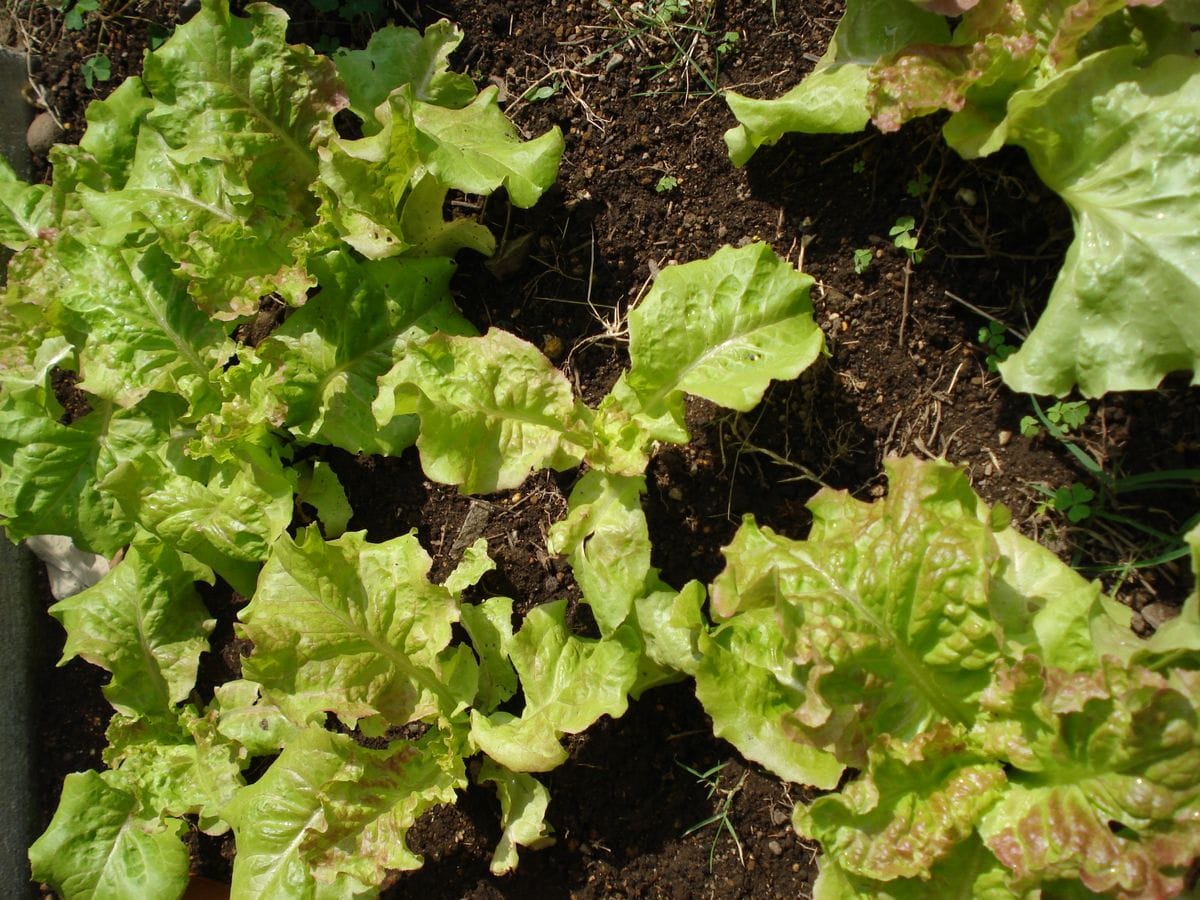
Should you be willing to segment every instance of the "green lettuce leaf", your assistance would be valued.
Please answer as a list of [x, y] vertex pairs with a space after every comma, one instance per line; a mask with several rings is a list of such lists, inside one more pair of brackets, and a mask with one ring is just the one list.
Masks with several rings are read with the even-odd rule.
[[195, 683], [200, 654], [208, 649], [207, 637], [215, 623], [194, 590], [194, 581], [208, 578], [206, 570], [166, 546], [144, 541], [131, 547], [120, 564], [89, 589], [56, 603], [50, 610], [68, 632], [62, 662], [79, 656], [113, 674], [104, 691], [106, 697], [119, 712], [132, 717], [168, 713], [189, 695]]
[[140, 896], [179, 898], [188, 884], [189, 856], [181, 837], [187, 826], [181, 819], [167, 823], [137, 817], [135, 798], [103, 775], [92, 771], [67, 774], [59, 806], [48, 828], [31, 847], [29, 853], [34, 878], [48, 883], [65, 898], [118, 898]]
[[501, 187], [505, 188], [513, 205], [524, 208], [531, 207], [555, 181], [564, 146], [562, 135], [557, 125], [536, 139], [522, 142], [515, 128], [498, 106], [498, 87], [485, 88], [468, 106], [458, 110], [418, 102], [413, 109], [413, 118], [418, 130], [417, 145], [424, 165], [446, 185], [468, 193], [488, 194]]
[[618, 718], [627, 708], [629, 691], [636, 681], [641, 648], [636, 632], [630, 628], [621, 629], [611, 638], [597, 641], [576, 637], [565, 625], [566, 601], [558, 601], [532, 609], [511, 642], [509, 654], [523, 687], [525, 706], [519, 717], [503, 711], [485, 715], [478, 710], [471, 711], [471, 739], [477, 747], [498, 763], [515, 772], [547, 772], [566, 761], [568, 755], [559, 742], [562, 735], [580, 733], [605, 714]]
[[775, 144], [785, 133], [851, 133], [863, 130], [869, 121], [868, 102], [870, 68], [880, 59], [913, 43], [941, 44], [950, 38], [945, 18], [920, 9], [909, 0], [848, 0], [843, 18], [835, 30], [826, 51], [813, 70], [801, 83], [778, 99], [768, 100], [753, 99], [729, 90], [724, 96], [739, 125], [724, 133], [732, 164], [739, 167], [745, 164], [760, 146]]
[[349, 533], [326, 543], [315, 528], [303, 529], [295, 542], [285, 534], [275, 544], [260, 577], [254, 598], [241, 614], [240, 633], [254, 642], [254, 653], [242, 663], [245, 677], [262, 685], [265, 696], [289, 710], [294, 720], [305, 721], [332, 711], [348, 724], [380, 714], [389, 723], [402, 724], [440, 712], [448, 716], [464, 708], [475, 695], [477, 674], [467, 647], [450, 648], [451, 626], [460, 619], [457, 601], [449, 591], [426, 580], [432, 562], [412, 534], [380, 544], [367, 543], [364, 532]]
[[329, 539], [340, 537], [346, 530], [353, 515], [353, 511], [340, 480], [331, 466], [323, 460], [315, 460], [310, 463], [294, 466], [300, 475], [295, 502], [312, 506], [320, 520], [323, 534]]
[[303, 729], [303, 723], [294, 722], [280, 707], [261, 697], [261, 685], [245, 679], [237, 679], [216, 687], [209, 709], [216, 718], [216, 728], [222, 736], [242, 747], [251, 756], [275, 755]]
[[372, 114], [396, 87], [409, 85], [416, 100], [448, 108], [462, 108], [476, 97], [476, 87], [467, 75], [448, 71], [448, 58], [461, 42], [464, 35], [455, 25], [444, 19], [426, 28], [423, 35], [414, 29], [389, 26], [373, 32], [364, 50], [338, 50], [334, 55], [334, 61], [349, 98], [349, 107], [362, 119], [364, 132], [371, 135], [378, 127]]
[[[344, 241], [369, 259], [379, 259], [399, 254], [414, 247], [417, 241], [407, 239], [400, 221], [400, 207], [421, 170], [411, 92], [398, 89], [382, 102], [374, 113], [372, 134], [358, 140], [334, 139], [320, 149], [320, 180], [315, 187], [322, 200], [320, 217], [332, 225]], [[441, 219], [441, 208], [436, 215]]]
[[484, 493], [517, 487], [533, 471], [544, 467], [563, 469], [577, 464], [592, 439], [588, 427], [591, 413], [574, 398], [570, 383], [536, 348], [509, 333], [494, 329], [479, 338], [441, 334], [409, 347], [404, 357], [379, 380], [379, 395], [373, 407], [377, 423], [385, 427], [396, 414], [415, 412], [421, 417], [421, 430], [417, 445], [425, 473], [431, 480], [458, 485], [467, 493]]
[[1045, 310], [1026, 343], [999, 367], [1007, 384], [1015, 390], [1062, 396], [1076, 386], [1086, 396], [1099, 396], [1110, 390], [1153, 389], [1170, 371], [1193, 371], [1193, 383], [1200, 383], [1200, 337], [1193, 325], [1200, 313], [1200, 276], [1194, 263], [1200, 253], [1200, 226], [1195, 222], [1200, 199], [1200, 62], [1191, 57], [1167, 56], [1142, 69], [1135, 65], [1135, 51], [1121, 48], [1090, 56], [1043, 87], [1013, 95], [1008, 138], [1026, 149], [1040, 177], [1071, 206], [1076, 234]]
[[[663, 269], [643, 301], [629, 314], [631, 368], [626, 379], [646, 415], [661, 415], [676, 392], [693, 393], [727, 408], [744, 411], [756, 406], [772, 379], [793, 379], [816, 359], [823, 349], [823, 335], [813, 320], [809, 291], [813, 280], [776, 256], [768, 245], [759, 243], [740, 248], [724, 247], [708, 259]], [[670, 412], [677, 417], [683, 411], [677, 407]]]
[[785, 726], [785, 720], [804, 702], [804, 694], [793, 682], [794, 668], [787, 660], [786, 640], [776, 621], [774, 609], [760, 609], [740, 614], [710, 635], [702, 632], [697, 642], [701, 661], [695, 669], [696, 695], [713, 721], [714, 734], [730, 742], [745, 757], [764, 766], [781, 779], [828, 790], [836, 787], [845, 767], [832, 754], [809, 744], [796, 741]]
[[101, 482], [101, 488], [116, 500], [127, 517], [174, 548], [187, 553], [214, 570], [246, 597], [253, 593], [259, 567], [271, 546], [292, 521], [295, 485], [278, 460], [254, 446], [242, 446], [239, 460], [202, 466], [203, 473], [199, 478], [174, 471], [158, 457], [149, 455], [120, 464]]
[[518, 691], [518, 676], [510, 660], [513, 638], [513, 601], [506, 597], [492, 597], [477, 605], [465, 604], [461, 608], [462, 623], [468, 634], [479, 660], [480, 670], [478, 691], [473, 707], [484, 713], [490, 713]]
[[7, 161], [0, 157], [0, 244], [15, 250], [20, 250], [31, 243], [41, 239], [40, 232], [56, 223], [49, 196], [50, 188], [45, 185], [30, 185], [18, 178]]
[[645, 477], [614, 476], [595, 468], [585, 474], [570, 492], [567, 518], [551, 526], [546, 546], [550, 553], [567, 555], [574, 575], [603, 635], [609, 636], [626, 621], [636, 599], [648, 594], [657, 581], [657, 571], [650, 566], [651, 548], [647, 522], [641, 507], [641, 497], [645, 490]]
[[104, 753], [104, 760], [120, 778], [121, 782], [136, 798], [144, 817], [196, 815], [198, 828], [208, 834], [219, 835], [229, 831], [229, 826], [221, 817], [222, 809], [245, 784], [240, 772], [246, 761], [243, 750], [217, 731], [215, 711], [200, 717], [191, 706], [183, 706], [177, 716], [159, 716], [130, 719], [119, 714], [110, 721], [106, 734], [109, 744]]
[[439, 331], [461, 334], [472, 330], [451, 301], [447, 285], [455, 267], [450, 259], [360, 262], [341, 252], [310, 259], [309, 269], [319, 280], [322, 290], [271, 334], [257, 349], [258, 358], [269, 373], [268, 390], [281, 401], [284, 425], [302, 441], [331, 444], [356, 453], [397, 455], [416, 438], [416, 418], [401, 416], [377, 425], [371, 409], [378, 395], [377, 381], [402, 357], [408, 346]]
[[123, 462], [159, 448], [170, 436], [172, 426], [184, 406], [178, 398], [154, 393], [132, 409], [121, 409], [111, 402], [98, 402], [91, 412], [69, 425], [62, 425], [37, 405], [24, 401], [0, 400], [0, 520], [12, 540], [38, 534], [61, 534], [71, 537], [79, 548], [110, 557], [134, 536], [135, 525], [122, 514], [114, 498], [99, 491], [98, 483]]
[[[144, 251], [111, 249], [66, 238], [58, 242], [57, 253], [71, 279], [57, 298], [73, 328], [86, 336], [80, 352], [81, 389], [126, 407], [133, 406], [153, 391], [173, 392], [196, 404], [210, 389], [210, 381], [234, 352], [224, 327], [205, 316], [187, 296], [186, 286], [172, 275], [168, 258], [154, 246]], [[106, 286], [102, 292], [95, 290], [98, 283]]]
[[502, 875], [516, 869], [518, 861], [517, 847], [522, 846], [537, 849], [553, 844], [552, 829], [544, 820], [550, 798], [548, 789], [529, 774], [510, 772], [485, 757], [480, 768], [478, 782], [494, 784], [501, 806], [503, 831], [489, 867], [493, 875]]

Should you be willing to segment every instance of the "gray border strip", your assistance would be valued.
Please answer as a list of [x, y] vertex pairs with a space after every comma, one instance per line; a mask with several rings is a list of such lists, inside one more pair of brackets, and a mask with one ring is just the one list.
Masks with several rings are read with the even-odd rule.
[[[36, 835], [35, 803], [33, 670], [36, 638], [40, 632], [37, 604], [34, 594], [34, 556], [23, 546], [13, 546], [0, 528], [0, 882], [7, 897], [34, 896], [27, 850]], [[28, 75], [25, 55], [6, 48], [0, 48], [0, 151], [21, 178], [29, 178], [30, 162], [25, 137], [31, 111], [20, 90]], [[7, 261], [0, 257], [0, 282]]]

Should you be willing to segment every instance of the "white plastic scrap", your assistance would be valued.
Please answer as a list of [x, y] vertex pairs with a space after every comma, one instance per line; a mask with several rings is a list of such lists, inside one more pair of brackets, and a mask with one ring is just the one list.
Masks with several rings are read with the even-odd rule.
[[69, 537], [58, 535], [42, 535], [26, 538], [26, 544], [46, 565], [52, 594], [57, 600], [76, 594], [98, 582], [111, 568], [112, 562], [105, 557], [78, 549]]

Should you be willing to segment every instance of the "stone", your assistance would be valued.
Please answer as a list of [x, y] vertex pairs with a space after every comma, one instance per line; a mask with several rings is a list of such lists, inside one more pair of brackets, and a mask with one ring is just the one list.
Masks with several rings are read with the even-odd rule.
[[26, 144], [32, 156], [39, 157], [45, 157], [52, 146], [63, 138], [65, 132], [49, 112], [43, 111], [36, 116], [30, 124], [26, 133]]
[[1143, 618], [1155, 631], [1178, 614], [1178, 609], [1171, 605], [1159, 602], [1153, 602], [1142, 607], [1140, 611]]

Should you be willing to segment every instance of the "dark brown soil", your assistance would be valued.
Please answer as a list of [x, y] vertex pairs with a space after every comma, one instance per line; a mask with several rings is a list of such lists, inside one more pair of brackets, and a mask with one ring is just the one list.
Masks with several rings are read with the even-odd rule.
[[[933, 123], [918, 123], [893, 136], [795, 137], [760, 152], [744, 171], [730, 166], [721, 137], [734, 120], [705, 81], [756, 95], [775, 96], [796, 82], [822, 52], [841, 12], [837, 0], [692, 0], [694, 30], [676, 34], [694, 62], [679, 62], [667, 34], [629, 35], [630, 5], [599, 0], [443, 0], [391, 5], [396, 23], [427, 25], [445, 15], [467, 33], [454, 61], [478, 82], [500, 85], [514, 120], [530, 136], [558, 124], [567, 138], [559, 187], [533, 211], [512, 210], [493, 198], [484, 216], [511, 241], [531, 234], [527, 255], [500, 269], [464, 258], [455, 285], [462, 308], [481, 327], [496, 324], [545, 347], [591, 403], [602, 397], [627, 361], [615, 326], [658, 268], [707, 256], [722, 245], [764, 238], [817, 279], [813, 302], [831, 354], [795, 383], [774, 385], [760, 409], [736, 416], [697, 401], [688, 409], [693, 443], [661, 451], [651, 463], [646, 504], [657, 564], [670, 584], [711, 579], [722, 568], [721, 550], [746, 512], [787, 535], [804, 536], [810, 523], [804, 504], [821, 482], [869, 498], [883, 493], [881, 460], [889, 454], [940, 455], [967, 466], [976, 489], [990, 502], [1007, 504], [1018, 526], [1081, 566], [1126, 568], [1098, 573], [1132, 607], [1179, 603], [1191, 584], [1186, 564], [1127, 569], [1159, 551], [1143, 534], [1098, 518], [1074, 526], [1043, 505], [1042, 487], [1094, 483], [1057, 440], [1021, 437], [1019, 423], [1032, 409], [988, 371], [977, 333], [986, 322], [967, 302], [1023, 330], [1036, 318], [1070, 238], [1070, 216], [1015, 151], [967, 164], [945, 148]], [[470, 790], [457, 807], [431, 812], [415, 828], [412, 843], [427, 859], [424, 870], [396, 877], [390, 897], [803, 897], [810, 893], [816, 849], [795, 838], [786, 818], [800, 793], [747, 764], [712, 732], [688, 685], [650, 691], [620, 721], [603, 721], [573, 741], [570, 763], [545, 777], [553, 798], [549, 813], [559, 843], [542, 852], [523, 852], [519, 872], [497, 880], [486, 867], [498, 833], [498, 804], [488, 791]], [[545, 529], [564, 513], [573, 475], [538, 474], [515, 492], [472, 499], [425, 480], [413, 451], [393, 460], [329, 453], [357, 511], [351, 526], [380, 541], [415, 528], [442, 574], [452, 567], [465, 515], [475, 505], [487, 513], [484, 534], [498, 566], [478, 590], [514, 596], [520, 613], [553, 598], [578, 596], [568, 568], [545, 553]], [[17, 0], [14, 11], [41, 55], [32, 77], [72, 137], [82, 133], [84, 106], [139, 69], [145, 41], [176, 21], [176, 0], [132, 0], [122, 13], [68, 34], [52, 5]], [[1190, 389], [1176, 383], [1152, 394], [1110, 396], [1097, 403], [1077, 442], [1113, 476], [1200, 465], [1200, 410]], [[66, 772], [97, 765], [106, 711], [96, 671], [77, 661], [42, 673], [43, 810], [47, 822]], [[1176, 535], [1200, 505], [1196, 491], [1106, 497], [1104, 508]], [[295, 40], [336, 39], [361, 46], [370, 28], [321, 20], [304, 0], [290, 3]], [[222, 623], [203, 673], [210, 682], [228, 677], [239, 661], [229, 624], [239, 601], [206, 594]], [[916, 219], [926, 259], [913, 267], [886, 235], [906, 215]], [[197, 840], [197, 871], [220, 882], [229, 878], [226, 842]], [[103, 48], [113, 62], [114, 80], [85, 89], [79, 71], [81, 56]], [[684, 838], [684, 831], [723, 809], [742, 846], [711, 824]], [[859, 248], [875, 253], [868, 271], [856, 275], [852, 255]], [[558, 87], [548, 100], [521, 101], [531, 85]], [[721, 764], [714, 791], [697, 775]], [[914, 198], [906, 186], [924, 177], [929, 188]], [[739, 35], [727, 52], [716, 49], [726, 31]], [[573, 626], [588, 630], [586, 610], [577, 610]]]

